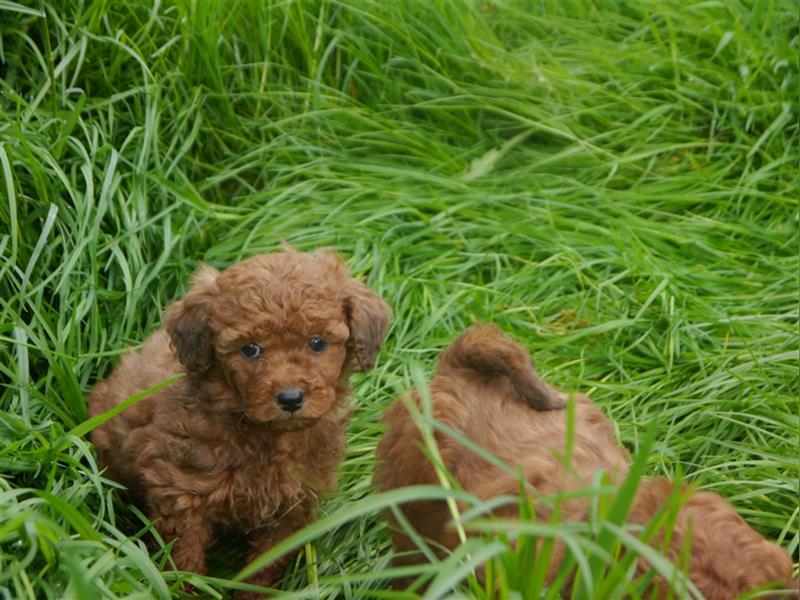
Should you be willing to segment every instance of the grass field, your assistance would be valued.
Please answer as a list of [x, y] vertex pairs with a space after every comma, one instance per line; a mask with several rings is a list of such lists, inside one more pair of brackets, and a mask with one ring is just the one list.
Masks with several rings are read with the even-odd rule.
[[[441, 347], [474, 320], [495, 322], [530, 348], [541, 374], [563, 388], [587, 392], [617, 422], [621, 441], [636, 454], [649, 423], [655, 423], [655, 445], [640, 456], [646, 473], [678, 476], [726, 496], [755, 528], [797, 556], [800, 543], [798, 500], [798, 351], [800, 135], [798, 120], [800, 17], [791, 0], [704, 2], [485, 2], [348, 0], [248, 2], [15, 2], [0, 0], [0, 595], [5, 598], [167, 597], [183, 593], [165, 549], [147, 554], [147, 519], [123, 502], [99, 471], [86, 435], [86, 392], [107, 374], [125, 348], [139, 343], [159, 324], [161, 307], [180, 294], [200, 261], [221, 267], [288, 242], [303, 250], [333, 246], [393, 307], [395, 318], [377, 369], [355, 379], [355, 411], [337, 493], [325, 500], [307, 546], [282, 585], [299, 597], [350, 598], [389, 597], [390, 545], [376, 507], [391, 500], [373, 495], [370, 479], [382, 411], [397, 394], [425, 380]], [[214, 550], [214, 578], [188, 577], [210, 597], [229, 593], [238, 550], [224, 545]], [[470, 573], [455, 558], [437, 567], [429, 597], [448, 596]], [[575, 587], [585, 597], [631, 595], [622, 576], [615, 587]], [[507, 567], [505, 597], [539, 597]], [[465, 560], [505, 549], [503, 540], [475, 542]], [[457, 593], [488, 598], [495, 593], [472, 585]]]

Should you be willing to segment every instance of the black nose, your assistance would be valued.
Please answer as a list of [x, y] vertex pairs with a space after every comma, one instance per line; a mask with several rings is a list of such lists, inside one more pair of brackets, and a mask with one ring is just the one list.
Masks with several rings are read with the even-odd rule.
[[276, 399], [279, 406], [284, 410], [293, 413], [299, 410], [303, 406], [304, 395], [303, 391], [298, 389], [292, 388], [294, 389], [286, 389], [279, 391], [276, 395]]

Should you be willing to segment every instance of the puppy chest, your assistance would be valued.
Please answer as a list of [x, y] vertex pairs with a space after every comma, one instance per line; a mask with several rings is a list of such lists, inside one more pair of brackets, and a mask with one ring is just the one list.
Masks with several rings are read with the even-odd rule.
[[320, 489], [302, 468], [290, 461], [280, 461], [269, 463], [253, 461], [248, 464], [243, 463], [226, 471], [209, 491], [206, 498], [208, 515], [215, 521], [226, 526], [235, 526], [245, 529], [259, 527], [272, 521], [278, 520], [289, 510], [310, 499], [315, 502]]
[[305, 453], [299, 455], [293, 445], [285, 448], [279, 443], [256, 444], [254, 440], [235, 440], [239, 443], [203, 443], [197, 439], [182, 438], [181, 444], [171, 443], [171, 460], [180, 472], [173, 484], [184, 493], [194, 498], [208, 518], [221, 525], [244, 529], [258, 527], [280, 518], [283, 513], [303, 502], [315, 502], [321, 494], [335, 486], [335, 467], [323, 461], [310, 460]]

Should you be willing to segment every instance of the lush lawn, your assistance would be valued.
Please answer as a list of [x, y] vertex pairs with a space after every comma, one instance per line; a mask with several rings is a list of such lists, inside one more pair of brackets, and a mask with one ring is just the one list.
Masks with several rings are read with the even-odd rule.
[[[656, 442], [646, 458], [646, 473], [683, 477], [729, 498], [754, 527], [796, 555], [800, 544], [798, 502], [798, 250], [800, 167], [798, 116], [798, 10], [791, 0], [703, 2], [395, 2], [360, 0], [248, 2], [27, 2], [34, 8], [0, 0], [0, 593], [1, 597], [167, 596], [180, 593], [165, 550], [147, 555], [147, 520], [117, 498], [114, 486], [102, 478], [83, 429], [86, 393], [128, 346], [138, 344], [159, 323], [161, 307], [181, 293], [200, 260], [222, 267], [255, 253], [277, 250], [283, 239], [302, 249], [334, 246], [392, 305], [396, 317], [376, 371], [357, 378], [347, 460], [341, 469], [340, 490], [322, 504], [323, 521], [283, 586], [305, 596], [364, 598], [387, 586], [390, 551], [385, 527], [374, 510], [370, 478], [381, 412], [396, 395], [427, 376], [436, 354], [459, 330], [476, 320], [493, 321], [530, 347], [541, 373], [563, 388], [585, 391], [618, 423], [620, 439], [635, 453], [649, 422], [656, 421]], [[214, 550], [220, 578], [236, 573], [235, 543]], [[450, 562], [436, 571], [448, 584], [465, 576]], [[224, 593], [226, 583], [208, 579], [207, 593]]]

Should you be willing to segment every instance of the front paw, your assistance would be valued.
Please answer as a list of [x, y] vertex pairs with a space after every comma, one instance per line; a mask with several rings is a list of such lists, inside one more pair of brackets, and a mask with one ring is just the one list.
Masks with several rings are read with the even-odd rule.
[[[274, 588], [280, 581], [291, 559], [290, 557], [284, 557], [269, 565], [248, 579], [247, 583], [267, 588]], [[255, 600], [276, 595], [263, 592], [265, 593], [243, 590], [238, 590], [235, 595], [236, 600]]]
[[235, 600], [260, 600], [267, 597], [270, 597], [270, 595], [266, 593], [262, 594], [258, 592], [242, 590], [238, 590], [234, 595]]

